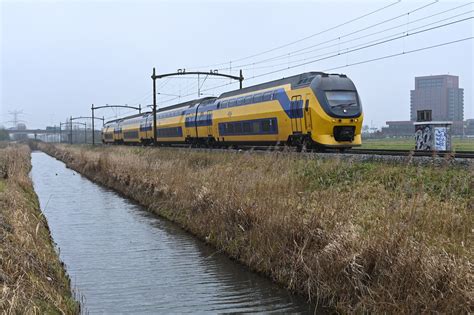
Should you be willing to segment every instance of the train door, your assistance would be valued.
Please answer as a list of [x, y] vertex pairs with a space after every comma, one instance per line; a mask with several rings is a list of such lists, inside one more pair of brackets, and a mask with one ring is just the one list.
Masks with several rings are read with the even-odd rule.
[[193, 122], [194, 118], [192, 117], [195, 116], [191, 113], [187, 113], [185, 116], [185, 138], [189, 138], [192, 137], [192, 133], [191, 132], [194, 125]]
[[208, 136], [211, 137], [213, 133], [212, 130], [212, 112], [210, 109], [208, 112], [207, 110], [206, 120], [206, 124], [208, 127]]
[[140, 140], [144, 138], [146, 138], [146, 132], [147, 134], [146, 127], [146, 121], [147, 119], [145, 115], [143, 118], [141, 118], [139, 126], [139, 136]]
[[303, 102], [301, 94], [296, 96], [293, 96], [290, 103], [290, 109], [291, 125], [293, 134], [300, 134], [302, 133], [303, 125]]
[[148, 115], [145, 120], [145, 138], [148, 139], [153, 139], [153, 116], [149, 115]]
[[310, 103], [310, 94], [307, 94], [305, 98], [304, 104], [304, 108], [303, 112], [304, 120], [306, 127], [306, 132], [311, 132], [312, 128], [312, 123], [311, 112], [309, 107]]
[[200, 104], [199, 103], [196, 107], [194, 115], [194, 121], [195, 133], [195, 137], [198, 138], [199, 138], [198, 126], [199, 122], [199, 112], [198, 112]]

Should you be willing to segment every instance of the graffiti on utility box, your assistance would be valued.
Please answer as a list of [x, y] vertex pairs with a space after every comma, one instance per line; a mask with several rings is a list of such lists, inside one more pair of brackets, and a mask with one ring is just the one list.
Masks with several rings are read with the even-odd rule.
[[415, 136], [416, 144], [416, 150], [431, 150], [432, 144], [432, 131], [431, 126], [423, 125], [417, 125], [416, 128]]
[[425, 151], [449, 151], [451, 148], [451, 139], [450, 130], [449, 126], [452, 124], [449, 122], [418, 122], [414, 124], [415, 126], [415, 149]]
[[447, 133], [447, 128], [445, 127], [435, 127], [434, 130], [434, 140], [435, 144], [434, 149], [437, 151], [445, 151], [447, 148], [447, 142], [448, 138]]

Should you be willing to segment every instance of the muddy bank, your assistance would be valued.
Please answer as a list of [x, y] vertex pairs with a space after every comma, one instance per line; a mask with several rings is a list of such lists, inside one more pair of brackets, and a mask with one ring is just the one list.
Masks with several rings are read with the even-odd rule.
[[0, 307], [0, 312], [22, 314], [26, 313], [75, 314], [79, 312], [79, 306], [73, 298], [71, 293], [70, 282], [55, 250], [46, 221], [42, 213], [30, 178], [28, 174], [31, 168], [29, 147], [22, 145], [12, 145], [0, 149], [0, 262], [1, 266], [0, 277], [1, 298]]
[[167, 149], [114, 147], [100, 148], [40, 145], [40, 148], [82, 174], [137, 201], [152, 211], [173, 221], [230, 256], [288, 288], [322, 304], [344, 311], [403, 312], [468, 312], [472, 303], [470, 292], [472, 285], [472, 217], [473, 168], [397, 165], [371, 162], [307, 159], [284, 154], [267, 155], [197, 152]]

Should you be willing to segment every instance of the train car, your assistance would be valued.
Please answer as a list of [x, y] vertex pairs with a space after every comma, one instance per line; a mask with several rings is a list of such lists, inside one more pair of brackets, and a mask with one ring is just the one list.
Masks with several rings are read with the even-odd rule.
[[102, 130], [102, 142], [105, 144], [110, 144], [114, 142], [114, 123], [112, 122], [107, 122], [104, 126]]
[[[211, 146], [218, 145], [291, 145], [300, 148], [304, 147], [322, 149], [329, 147], [343, 149], [361, 145], [361, 131], [363, 116], [361, 102], [354, 84], [346, 75], [317, 72], [309, 72], [225, 93], [217, 97], [203, 98], [160, 109], [157, 113], [157, 127], [156, 136], [158, 144], [181, 144], [186, 143]], [[153, 142], [153, 114], [147, 113], [114, 121], [114, 141], [148, 144]], [[134, 133], [129, 137], [125, 136], [125, 132]], [[107, 128], [102, 133], [109, 132]]]
[[213, 134], [217, 136], [216, 141], [228, 144], [265, 144], [269, 145], [282, 144], [320, 148], [328, 147], [339, 148], [347, 148], [361, 145], [362, 109], [357, 91], [351, 80], [344, 75], [328, 74], [317, 72], [310, 72], [222, 94], [218, 99], [217, 104], [212, 112], [214, 130]]
[[157, 130], [156, 135], [156, 140], [158, 144], [184, 143], [185, 141], [184, 129], [185, 111], [188, 106], [186, 105], [179, 104], [177, 105], [168, 107], [161, 109], [157, 112], [157, 121], [156, 125]]
[[142, 113], [137, 115], [129, 116], [121, 120], [120, 124], [122, 137], [122, 141], [127, 144], [139, 144], [141, 140], [140, 137], [140, 127], [143, 117]]

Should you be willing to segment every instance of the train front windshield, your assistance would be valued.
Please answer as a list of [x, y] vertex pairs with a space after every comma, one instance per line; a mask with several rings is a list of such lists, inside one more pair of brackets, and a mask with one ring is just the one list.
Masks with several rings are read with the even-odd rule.
[[332, 111], [336, 114], [343, 115], [343, 116], [348, 115], [354, 115], [360, 111], [360, 106], [358, 100], [357, 93], [354, 91], [326, 91], [325, 93], [329, 105]]
[[357, 99], [356, 92], [352, 91], [326, 91], [326, 96], [331, 107], [357, 107], [358, 103]]

